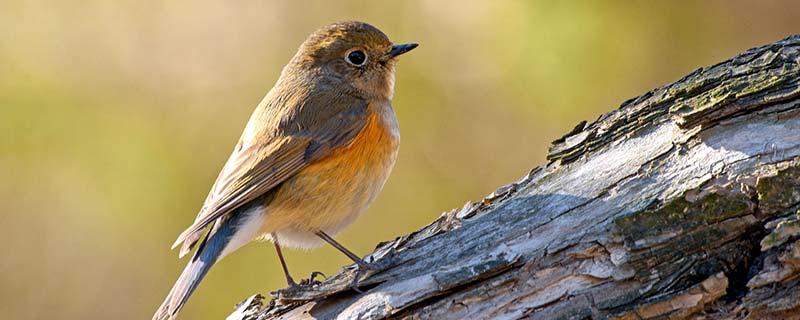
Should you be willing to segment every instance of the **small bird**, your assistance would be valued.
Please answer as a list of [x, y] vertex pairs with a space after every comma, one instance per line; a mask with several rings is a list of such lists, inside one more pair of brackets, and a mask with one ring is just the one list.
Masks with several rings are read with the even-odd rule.
[[274, 244], [289, 287], [298, 285], [289, 274], [280, 247], [315, 248], [327, 242], [342, 252], [355, 262], [360, 270], [372, 266], [334, 240], [333, 236], [352, 223], [377, 196], [390, 174], [397, 156], [400, 138], [397, 120], [392, 104], [397, 56], [416, 48], [416, 43], [394, 45], [382, 31], [366, 23], [350, 21], [336, 23], [320, 28], [308, 37], [282, 71], [276, 83], [254, 111], [231, 155], [221, 171], [193, 224], [180, 234], [172, 248], [180, 247], [180, 258], [197, 248], [181, 275], [153, 317], [157, 320], [174, 319], [213, 264], [249, 242], [259, 239], [270, 240]]

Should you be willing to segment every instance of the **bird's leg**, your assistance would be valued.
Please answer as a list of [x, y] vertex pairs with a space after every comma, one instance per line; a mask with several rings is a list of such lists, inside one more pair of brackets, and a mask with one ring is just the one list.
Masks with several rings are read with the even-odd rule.
[[369, 268], [368, 264], [364, 261], [358, 256], [340, 244], [331, 237], [322, 231], [319, 231], [315, 234], [330, 244], [338, 250], [344, 254], [353, 261], [360, 267]]
[[355, 254], [336, 241], [331, 237], [322, 231], [319, 231], [315, 234], [330, 244], [349, 258], [357, 264], [358, 269], [351, 285], [352, 288], [356, 291], [361, 292], [357, 287], [357, 283], [361, 275], [364, 271], [371, 270], [378, 270], [383, 268], [385, 264], [371, 263], [365, 261]]
[[282, 251], [278, 243], [277, 238], [273, 236], [273, 242], [279, 259], [287, 281], [288, 287], [292, 287], [297, 285], [296, 283], [291, 276], [289, 272], [283, 256]]
[[277, 240], [277, 238], [273, 233], [272, 237], [276, 250], [278, 256], [287, 281], [288, 289], [297, 286], [306, 286], [315, 284], [320, 282], [316, 280], [316, 277], [321, 276], [326, 279], [326, 276], [321, 272], [315, 271], [311, 273], [310, 277], [307, 279], [301, 279], [299, 283], [295, 282], [291, 276], [289, 272], [282, 253], [282, 250]]

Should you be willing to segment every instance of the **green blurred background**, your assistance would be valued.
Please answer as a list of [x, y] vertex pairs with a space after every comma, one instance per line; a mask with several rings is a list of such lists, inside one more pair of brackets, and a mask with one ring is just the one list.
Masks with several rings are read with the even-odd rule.
[[[698, 67], [715, 63], [742, 51], [800, 32], [800, 3], [793, 1], [535, 1], [311, 1], [183, 1], [0, 1], [0, 239], [0, 319], [149, 319], [186, 263], [168, 248], [177, 235], [191, 222], [252, 111], [304, 38], [321, 25], [340, 20], [360, 19], [378, 26], [397, 42], [419, 42], [421, 47], [400, 59], [394, 104], [401, 124], [403, 140], [398, 163], [381, 196], [362, 218], [337, 238], [359, 254], [369, 253], [376, 243], [415, 230], [447, 210], [483, 196], [543, 163], [547, 145], [581, 120], [591, 120], [629, 98], [676, 79]], [[182, 313], [183, 319], [221, 319], [231, 311], [233, 304], [255, 292], [267, 293], [285, 285], [272, 245], [261, 243], [247, 246], [215, 266]], [[350, 261], [329, 247], [310, 252], [288, 251], [288, 264], [297, 278], [315, 270], [331, 273]]]

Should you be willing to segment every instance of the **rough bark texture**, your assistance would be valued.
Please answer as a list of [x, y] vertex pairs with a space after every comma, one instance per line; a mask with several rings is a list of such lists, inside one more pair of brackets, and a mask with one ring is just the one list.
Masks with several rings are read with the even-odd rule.
[[229, 319], [372, 318], [453, 319], [673, 319], [696, 318], [723, 319], [800, 319], [800, 111], [800, 35], [745, 52], [730, 60], [697, 70], [674, 83], [643, 94], [590, 124], [582, 123], [552, 145], [546, 166], [536, 168], [520, 181], [501, 188], [483, 200], [446, 213], [418, 231], [379, 245], [369, 257], [379, 261], [391, 255], [388, 268], [367, 275], [358, 283], [364, 294], [348, 289], [355, 271], [351, 266], [319, 284], [302, 290], [284, 291], [263, 307], [260, 295], [246, 300]]

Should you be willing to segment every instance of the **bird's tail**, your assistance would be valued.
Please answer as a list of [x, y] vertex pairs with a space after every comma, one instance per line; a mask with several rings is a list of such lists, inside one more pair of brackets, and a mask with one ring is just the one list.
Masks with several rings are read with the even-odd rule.
[[239, 227], [239, 222], [236, 216], [234, 217], [222, 223], [216, 230], [212, 229], [200, 244], [192, 257], [162, 304], [155, 313], [152, 320], [173, 320], [214, 263], [220, 259], [223, 253]]

